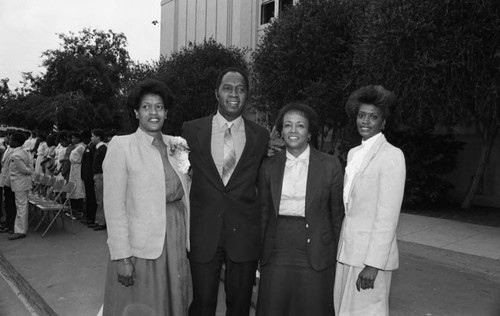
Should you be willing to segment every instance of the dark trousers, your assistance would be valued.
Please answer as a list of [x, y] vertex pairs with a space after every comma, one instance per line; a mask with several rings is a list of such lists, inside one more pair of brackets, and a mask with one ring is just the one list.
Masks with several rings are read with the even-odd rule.
[[17, 213], [15, 201], [15, 195], [14, 193], [9, 186], [4, 186], [3, 188], [5, 204], [5, 210], [6, 218], [5, 225], [9, 230], [13, 230], [16, 216]]
[[89, 179], [91, 180], [84, 180], [85, 191], [86, 195], [86, 205], [85, 209], [86, 221], [89, 223], [94, 223], [95, 221], [97, 205], [94, 186], [94, 182], [93, 179]]
[[258, 261], [240, 262], [233, 262], [227, 255], [223, 247], [219, 247], [213, 259], [207, 263], [190, 262], [193, 285], [193, 301], [189, 308], [189, 316], [213, 316], [216, 312], [218, 293], [222, 264], [225, 264], [224, 286], [226, 294], [226, 316], [242, 316], [249, 315], [252, 292], [255, 279], [256, 270]]

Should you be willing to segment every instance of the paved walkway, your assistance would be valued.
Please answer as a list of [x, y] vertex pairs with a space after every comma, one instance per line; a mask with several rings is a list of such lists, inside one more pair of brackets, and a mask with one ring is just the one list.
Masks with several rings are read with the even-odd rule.
[[428, 217], [408, 214], [401, 214], [397, 232], [398, 240], [434, 247], [496, 260], [500, 260], [500, 228], [484, 226], [459, 222], [451, 220]]
[[[41, 233], [30, 231], [26, 239], [7, 241], [7, 234], [0, 234], [0, 253], [29, 283], [59, 315], [95, 316], [102, 303], [105, 271], [108, 258], [105, 231], [96, 232], [75, 221], [73, 228], [67, 221], [64, 229], [59, 224], [49, 231], [45, 237], [41, 238]], [[448, 220], [406, 214], [402, 214], [398, 228], [398, 239], [402, 241], [401, 246], [402, 251], [415, 253], [411, 245], [425, 245], [429, 250], [425, 257], [441, 255], [440, 248], [448, 257], [450, 253], [458, 256], [462, 253], [474, 263], [484, 260], [500, 260], [500, 229]], [[0, 315], [31, 315], [21, 301], [16, 299], [20, 297], [20, 293], [12, 292], [8, 293], [11, 287], [3, 279], [7, 279], [0, 268], [3, 278], [0, 278]], [[223, 315], [224, 308], [220, 307], [216, 315]], [[219, 298], [224, 296], [221, 286]], [[496, 270], [494, 276], [500, 275]]]

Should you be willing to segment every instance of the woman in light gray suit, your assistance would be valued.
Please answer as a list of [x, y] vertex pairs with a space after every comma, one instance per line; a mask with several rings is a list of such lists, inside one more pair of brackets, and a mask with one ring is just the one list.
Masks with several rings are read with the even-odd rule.
[[362, 138], [362, 144], [349, 151], [344, 183], [344, 197], [345, 215], [338, 247], [336, 277], [334, 291], [334, 303], [336, 315], [389, 315], [388, 300], [392, 271], [398, 268], [399, 261], [396, 239], [396, 229], [403, 197], [406, 171], [404, 155], [401, 150], [388, 143], [382, 132], [390, 113], [389, 109], [395, 102], [395, 95], [380, 86], [364, 86], [351, 94], [346, 106], [347, 113], [356, 117], [357, 129]]
[[134, 134], [123, 136], [116, 136], [110, 141], [103, 164], [104, 208], [107, 225], [110, 259], [106, 279], [103, 315], [187, 315], [190, 284], [189, 267], [187, 258], [189, 223], [189, 197], [187, 172], [189, 167], [186, 143], [182, 138], [162, 134], [162, 128], [167, 115], [167, 109], [170, 105], [166, 86], [162, 82], [154, 80], [147, 80], [137, 86], [128, 97], [128, 105], [138, 121], [139, 127]]

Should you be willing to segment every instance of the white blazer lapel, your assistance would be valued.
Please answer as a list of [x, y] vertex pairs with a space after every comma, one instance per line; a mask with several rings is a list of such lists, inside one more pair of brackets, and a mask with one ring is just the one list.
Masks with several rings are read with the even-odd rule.
[[348, 196], [350, 197], [354, 188], [356, 185], [361, 175], [366, 169], [377, 153], [382, 145], [386, 142], [386, 137], [382, 134], [380, 138], [373, 144], [368, 153], [364, 158], [359, 170], [356, 174], [353, 180]]

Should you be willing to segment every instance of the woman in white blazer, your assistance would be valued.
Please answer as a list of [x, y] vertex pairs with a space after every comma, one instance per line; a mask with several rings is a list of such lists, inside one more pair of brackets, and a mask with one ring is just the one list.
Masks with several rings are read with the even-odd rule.
[[187, 145], [182, 138], [163, 135], [161, 131], [167, 115], [168, 89], [162, 82], [154, 80], [146, 80], [133, 89], [128, 98], [128, 107], [132, 110], [140, 126], [134, 134], [114, 137], [109, 144], [103, 165], [104, 199], [104, 208], [107, 225], [110, 260], [107, 271], [103, 311], [103, 315], [187, 315], [190, 291], [189, 286], [190, 282], [187, 254], [189, 247], [189, 203]]
[[338, 247], [336, 277], [334, 291], [334, 304], [337, 315], [389, 315], [388, 300], [392, 271], [398, 268], [399, 263], [396, 236], [396, 230], [403, 197], [406, 171], [404, 155], [401, 150], [388, 143], [382, 132], [390, 113], [389, 109], [395, 102], [395, 95], [380, 86], [364, 86], [352, 93], [346, 105], [347, 112], [356, 118], [357, 129], [362, 138], [362, 144], [349, 151], [344, 183], [344, 197], [345, 215]]

